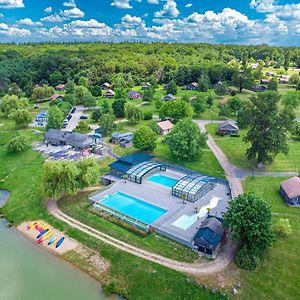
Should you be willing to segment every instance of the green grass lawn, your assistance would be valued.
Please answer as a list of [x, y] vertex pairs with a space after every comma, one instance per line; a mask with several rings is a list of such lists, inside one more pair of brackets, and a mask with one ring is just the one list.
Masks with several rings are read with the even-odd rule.
[[273, 245], [266, 255], [262, 262], [260, 267], [254, 272], [240, 271], [242, 287], [242, 294], [237, 298], [244, 300], [251, 300], [255, 299], [266, 300], [276, 299], [293, 300], [300, 298], [299, 278], [300, 276], [300, 257], [299, 253], [300, 245], [300, 209], [295, 207], [290, 207], [284, 202], [279, 193], [279, 183], [286, 178], [264, 178], [245, 179], [244, 185], [247, 192], [252, 192], [261, 197], [270, 204], [273, 213], [273, 223], [277, 222], [279, 218], [288, 218], [293, 229], [292, 235], [288, 237], [278, 237]]
[[[247, 146], [242, 139], [246, 132], [243, 130], [240, 131], [240, 137], [223, 137], [216, 134], [217, 124], [210, 124], [206, 126], [208, 131], [213, 137], [216, 142], [222, 149], [231, 162], [235, 165], [239, 167], [247, 169], [250, 169], [256, 164], [252, 161], [248, 161], [245, 154], [246, 152]], [[300, 157], [300, 138], [290, 138], [289, 143], [289, 151], [288, 155], [280, 154], [277, 156], [274, 162], [270, 164], [266, 164], [265, 171], [300, 171], [300, 160], [296, 158]]]
[[195, 261], [199, 256], [193, 251], [191, 249], [157, 234], [152, 234], [144, 238], [137, 235], [129, 231], [102, 218], [96, 214], [94, 214], [88, 199], [88, 194], [84, 193], [80, 193], [75, 196], [64, 197], [59, 203], [59, 207], [67, 214], [94, 228], [106, 233], [127, 243], [156, 253], [177, 260], [190, 262]]

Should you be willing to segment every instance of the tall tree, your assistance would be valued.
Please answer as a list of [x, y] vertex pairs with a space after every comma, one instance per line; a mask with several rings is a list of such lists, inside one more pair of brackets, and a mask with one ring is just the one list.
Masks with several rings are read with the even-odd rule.
[[233, 78], [233, 84], [237, 87], [238, 87], [240, 92], [244, 91], [242, 90], [246, 88], [250, 89], [249, 88], [254, 84], [254, 75], [252, 69], [249, 67], [245, 66], [241, 68], [243, 69], [237, 70], [235, 72]]
[[64, 117], [62, 111], [56, 106], [52, 106], [48, 111], [48, 121], [46, 126], [46, 130], [53, 129], [59, 129], [61, 128]]
[[99, 126], [104, 134], [109, 134], [114, 131], [116, 127], [115, 120], [116, 119], [114, 115], [107, 113], [109, 114], [104, 114], [100, 117], [99, 122]]
[[175, 123], [177, 122], [181, 119], [188, 117], [192, 117], [193, 113], [193, 110], [190, 104], [182, 101], [181, 100], [178, 100], [174, 101], [169, 101], [163, 104], [163, 105], [159, 110], [159, 115], [161, 119], [165, 119], [168, 118], [172, 119]]
[[16, 125], [21, 126], [28, 126], [28, 125], [32, 120], [32, 116], [29, 110], [27, 109], [17, 109], [12, 115], [13, 120], [15, 121]]
[[166, 137], [166, 141], [169, 147], [172, 154], [178, 159], [188, 161], [192, 161], [198, 158], [201, 154], [201, 149], [205, 146], [206, 140], [206, 136], [200, 132], [198, 125], [188, 118], [184, 118], [186, 119], [181, 120], [176, 124], [172, 130]]
[[287, 133], [292, 127], [293, 123], [293, 113], [292, 109], [281, 111], [279, 111], [279, 106], [280, 96], [277, 92], [268, 91], [270, 92], [260, 93], [251, 97], [249, 105], [247, 105], [239, 117], [244, 123], [244, 125], [248, 126], [248, 131], [244, 139], [245, 143], [250, 143], [250, 146], [247, 150], [247, 155], [248, 159], [257, 159], [260, 166], [269, 161], [270, 162], [280, 153], [288, 154]]
[[199, 77], [197, 89], [198, 90], [201, 92], [207, 92], [208, 90], [211, 86], [211, 84], [209, 76], [208, 77], [207, 73], [202, 74], [200, 77]]
[[133, 124], [138, 122], [143, 119], [143, 112], [140, 107], [137, 106], [131, 103], [127, 103], [125, 106], [125, 115], [126, 119], [133, 123]]
[[113, 112], [116, 117], [124, 117], [125, 115], [125, 105], [127, 101], [124, 99], [116, 99], [112, 104], [112, 106]]
[[156, 146], [157, 136], [155, 132], [153, 131], [148, 127], [143, 127], [135, 131], [133, 139], [133, 146], [137, 149], [141, 151], [150, 151], [154, 150]]
[[177, 86], [174, 80], [172, 80], [168, 83], [167, 88], [167, 93], [169, 94], [173, 94], [173, 95], [177, 94]]

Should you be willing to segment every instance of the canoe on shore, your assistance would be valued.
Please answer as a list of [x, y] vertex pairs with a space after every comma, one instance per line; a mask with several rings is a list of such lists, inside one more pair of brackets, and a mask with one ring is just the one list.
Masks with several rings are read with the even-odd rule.
[[50, 241], [49, 239], [48, 246], [49, 246], [54, 243], [57, 239], [57, 237], [52, 238]]
[[41, 243], [48, 238], [51, 237], [52, 233], [53, 232], [49, 231], [48, 232], [38, 239], [37, 242], [38, 243], [40, 244]]
[[38, 234], [36, 238], [39, 239], [40, 238], [50, 230], [48, 229], [46, 229], [44, 230]]
[[62, 237], [56, 244], [55, 248], [58, 248], [63, 242], [65, 238], [66, 237]]

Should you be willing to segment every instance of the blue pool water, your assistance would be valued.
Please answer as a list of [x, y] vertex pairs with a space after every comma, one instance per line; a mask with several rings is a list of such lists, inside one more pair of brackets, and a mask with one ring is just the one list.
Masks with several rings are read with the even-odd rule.
[[162, 175], [158, 174], [156, 174], [148, 178], [148, 180], [156, 183], [159, 184], [172, 188], [178, 181], [178, 180]]
[[168, 211], [159, 207], [143, 201], [121, 192], [117, 192], [107, 196], [103, 199], [98, 202], [102, 205], [118, 211], [129, 216], [147, 224], [151, 224], [162, 215]]

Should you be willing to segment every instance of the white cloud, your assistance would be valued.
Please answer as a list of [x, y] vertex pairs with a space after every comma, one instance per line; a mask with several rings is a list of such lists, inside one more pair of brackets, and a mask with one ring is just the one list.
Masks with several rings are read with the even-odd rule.
[[67, 19], [74, 18], [80, 18], [84, 17], [85, 13], [78, 8], [76, 7], [73, 8], [69, 10], [65, 10], [60, 13], [61, 16], [67, 18]]
[[42, 23], [41, 22], [37, 22], [31, 21], [33, 20], [29, 18], [26, 18], [19, 20], [17, 23], [21, 25], [32, 26], [42, 26]]
[[1, 12], [0, 14], [0, 18], [3, 18], [4, 16]]
[[177, 8], [177, 3], [173, 0], [166, 0], [168, 1], [164, 4], [163, 9], [155, 13], [155, 17], [159, 18], [162, 17], [167, 17], [174, 18], [178, 16], [180, 12], [179, 11]]
[[193, 7], [192, 6], [193, 4], [192, 3], [188, 3], [184, 6], [187, 8]]
[[76, 7], [76, 5], [75, 0], [69, 0], [65, 2], [64, 1], [63, 6], [68, 7]]
[[52, 7], [48, 7], [44, 9], [44, 12], [47, 13], [51, 13], [53, 11]]
[[122, 17], [122, 22], [125, 23], [133, 25], [139, 25], [144, 23], [142, 19], [140, 17], [132, 16], [128, 14], [126, 14], [126, 15]]
[[24, 6], [23, 0], [0, 0], [0, 8], [23, 8]]
[[159, 4], [159, 0], [148, 0], [146, 1], [150, 4]]
[[64, 17], [63, 19], [60, 15], [56, 14], [53, 14], [55, 15], [51, 15], [41, 18], [41, 21], [44, 22], [59, 23], [64, 21]]
[[14, 38], [19, 37], [28, 37], [31, 35], [31, 31], [27, 29], [23, 29], [14, 27], [11, 27], [4, 23], [0, 23], [0, 36], [10, 37]]
[[130, 9], [133, 7], [130, 5], [130, 1], [132, 0], [114, 0], [111, 4], [111, 6], [115, 6], [116, 8], [125, 9]]

